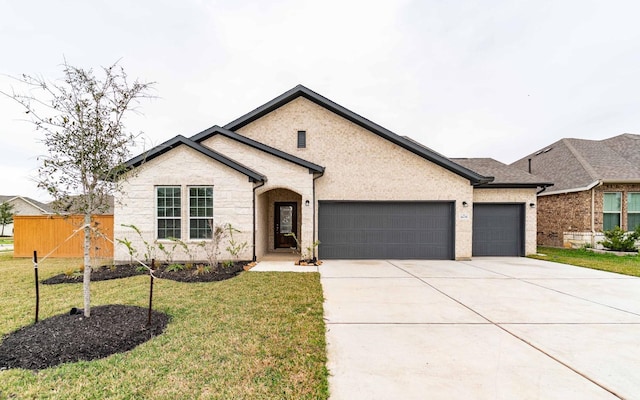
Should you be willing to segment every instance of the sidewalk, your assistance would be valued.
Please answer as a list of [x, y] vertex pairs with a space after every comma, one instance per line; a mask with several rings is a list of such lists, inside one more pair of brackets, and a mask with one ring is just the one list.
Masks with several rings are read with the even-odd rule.
[[0, 244], [0, 252], [11, 251], [13, 251], [14, 247], [13, 244]]

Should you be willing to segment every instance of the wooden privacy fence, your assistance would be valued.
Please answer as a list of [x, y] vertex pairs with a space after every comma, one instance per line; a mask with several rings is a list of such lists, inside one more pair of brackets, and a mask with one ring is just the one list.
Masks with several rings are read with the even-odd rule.
[[[65, 258], [70, 257], [83, 257], [84, 232], [80, 231], [65, 242], [77, 229], [83, 226], [83, 216], [79, 215], [65, 216], [25, 216], [15, 215], [14, 220], [14, 257], [32, 257], [35, 249], [41, 257], [56, 249], [49, 257]], [[113, 215], [98, 215], [93, 217], [92, 226], [99, 230], [108, 240], [103, 237], [94, 237], [91, 252], [91, 257], [108, 258], [113, 258], [113, 245], [109, 240], [113, 241]]]

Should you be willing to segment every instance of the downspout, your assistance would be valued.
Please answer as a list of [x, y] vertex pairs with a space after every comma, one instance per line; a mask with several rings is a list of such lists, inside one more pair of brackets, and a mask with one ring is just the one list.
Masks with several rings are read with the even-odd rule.
[[599, 180], [598, 184], [591, 188], [591, 247], [595, 249], [595, 233], [596, 235], [595, 228], [595, 188], [601, 186], [603, 182]]
[[254, 263], [257, 259], [256, 254], [256, 190], [261, 187], [265, 185], [266, 181], [264, 179], [261, 184], [253, 187], [253, 242], [253, 255], [252, 260]]
[[[316, 180], [324, 175], [324, 171], [322, 171], [319, 175], [313, 178], [312, 183], [313, 216], [313, 243], [315, 243], [317, 239], [316, 236], [316, 185], [315, 187]], [[312, 257], [317, 259], [316, 251], [316, 247], [314, 247], [314, 252], [312, 256]]]

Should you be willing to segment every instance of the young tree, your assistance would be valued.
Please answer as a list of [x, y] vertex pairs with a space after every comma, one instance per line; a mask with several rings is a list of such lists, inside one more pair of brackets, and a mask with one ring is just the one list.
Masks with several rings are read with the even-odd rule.
[[92, 239], [91, 221], [94, 214], [108, 209], [108, 197], [120, 191], [122, 180], [115, 179], [124, 169], [124, 163], [129, 157], [129, 146], [135, 144], [135, 136], [125, 130], [122, 117], [130, 111], [135, 111], [134, 104], [138, 99], [151, 97], [148, 93], [154, 84], [137, 81], [129, 82], [125, 70], [116, 63], [102, 69], [102, 78], [97, 78], [92, 71], [68, 65], [65, 60], [63, 67], [63, 80], [50, 81], [40, 77], [25, 75], [15, 79], [29, 87], [29, 94], [3, 93], [21, 104], [38, 130], [44, 131], [44, 142], [50, 154], [41, 158], [42, 163], [39, 169], [38, 186], [46, 190], [55, 200], [57, 212], [80, 214], [84, 216], [84, 274], [83, 278], [84, 316], [90, 317], [90, 290], [91, 268], [90, 252]]
[[5, 226], [13, 222], [13, 215], [14, 215], [13, 211], [14, 205], [7, 202], [3, 202], [5, 203], [0, 204], [0, 224], [2, 225], [2, 229], [0, 235], [0, 236], [4, 236], [4, 232]]

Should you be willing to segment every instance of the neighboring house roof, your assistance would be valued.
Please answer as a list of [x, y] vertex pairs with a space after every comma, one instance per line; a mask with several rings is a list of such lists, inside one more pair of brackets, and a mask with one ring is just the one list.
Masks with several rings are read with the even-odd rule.
[[511, 165], [525, 171], [529, 171], [529, 159], [531, 164], [531, 172], [539, 176], [543, 176], [554, 183], [554, 189], [544, 194], [562, 193], [588, 190], [601, 183], [640, 183], [640, 135], [631, 134], [627, 133], [603, 140], [592, 140], [569, 138], [562, 139], [522, 158]]
[[4, 195], [0, 195], [0, 204], [7, 202], [23, 201], [40, 210], [44, 214], [49, 214], [54, 213], [52, 209], [49, 205], [27, 197], [16, 195], [10, 196]]
[[486, 176], [494, 176], [494, 181], [477, 187], [498, 188], [532, 188], [552, 186], [554, 184], [547, 180], [523, 171], [515, 167], [507, 165], [491, 158], [452, 158], [453, 161], [469, 169]]
[[324, 167], [305, 160], [290, 154], [266, 145], [216, 125], [191, 137], [190, 139], [195, 142], [199, 143], [215, 135], [219, 134], [254, 148], [304, 167], [308, 168], [311, 173], [315, 172], [320, 173], [324, 172]]
[[301, 85], [297, 86], [250, 112], [224, 126], [226, 130], [234, 131], [243, 127], [294, 100], [299, 97], [303, 97], [369, 131], [407, 150], [456, 174], [470, 180], [473, 185], [489, 183], [493, 178], [484, 176], [459, 165], [447, 158], [413, 141], [392, 132], [322, 96]]
[[[69, 202], [61, 202], [54, 200], [47, 205], [52, 209], [62, 213], [62, 214], [73, 213], [78, 213], [78, 209], [74, 207], [74, 200], [81, 196], [71, 196]], [[106, 197], [107, 208], [99, 212], [96, 212], [96, 214], [101, 215], [114, 215], [114, 196], [108, 194]], [[63, 207], [66, 210], [62, 210]], [[60, 206], [57, 205], [60, 204]]]
[[267, 181], [265, 176], [211, 149], [181, 135], [179, 135], [126, 162], [127, 166], [131, 168], [137, 167], [148, 161], [157, 157], [181, 145], [184, 145], [237, 171], [247, 176], [251, 182], [256, 182]]

